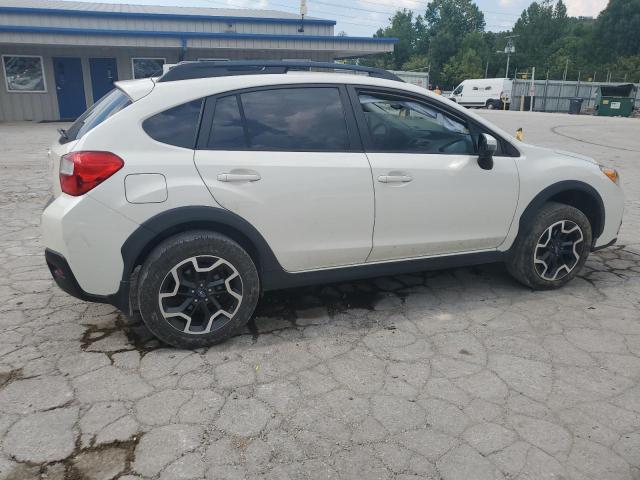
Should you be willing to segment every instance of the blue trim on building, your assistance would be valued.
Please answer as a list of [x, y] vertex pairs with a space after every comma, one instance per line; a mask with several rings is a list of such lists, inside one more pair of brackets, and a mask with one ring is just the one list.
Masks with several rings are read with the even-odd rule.
[[46, 34], [79, 35], [121, 36], [136, 37], [167, 37], [184, 39], [193, 38], [232, 39], [241, 40], [245, 39], [262, 40], [305, 41], [323, 41], [346, 42], [354, 41], [372, 43], [397, 43], [398, 39], [389, 37], [378, 38], [366, 37], [333, 36], [301, 35], [261, 34], [226, 33], [201, 32], [154, 31], [99, 29], [52, 27], [22, 26], [0, 25], [0, 32], [17, 33], [37, 33]]
[[[291, 18], [273, 18], [230, 16], [204, 15], [196, 14], [192, 15], [188, 14], [158, 13], [128, 12], [118, 12], [62, 9], [52, 8], [20, 7], [0, 7], [0, 13], [53, 15], [60, 16], [102, 17], [119, 18], [153, 19], [210, 21], [270, 24], [278, 23], [291, 24], [299, 24], [301, 19]], [[336, 21], [332, 20], [316, 19], [305, 19], [304, 24], [329, 25], [331, 26], [336, 25]]]

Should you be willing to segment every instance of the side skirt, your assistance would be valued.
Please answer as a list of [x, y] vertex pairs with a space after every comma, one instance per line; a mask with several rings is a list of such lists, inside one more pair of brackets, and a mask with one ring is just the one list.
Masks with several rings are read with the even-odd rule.
[[344, 267], [297, 273], [291, 273], [280, 269], [276, 270], [264, 271], [262, 281], [264, 291], [298, 287], [320, 284], [341, 282], [390, 275], [453, 268], [499, 262], [504, 262], [506, 252], [491, 251], [493, 252], [486, 252], [444, 256], [412, 260], [389, 262], [349, 267]]

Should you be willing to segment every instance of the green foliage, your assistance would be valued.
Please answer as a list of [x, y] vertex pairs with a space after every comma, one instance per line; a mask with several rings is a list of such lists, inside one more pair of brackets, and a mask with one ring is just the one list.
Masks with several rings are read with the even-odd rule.
[[600, 45], [602, 53], [605, 55], [607, 50], [613, 50], [618, 54], [624, 56], [636, 56], [640, 55], [640, 0], [610, 0], [607, 7], [598, 18], [596, 29], [596, 38]]
[[511, 58], [510, 76], [517, 70], [524, 71], [536, 66], [538, 77], [562, 78], [566, 69], [568, 79], [575, 79], [580, 75], [582, 79], [594, 78], [604, 80], [610, 70], [613, 81], [640, 81], [640, 0], [610, 0], [606, 9], [595, 19], [569, 17], [563, 0], [540, 0], [532, 2], [522, 13], [511, 32], [486, 32], [484, 15], [472, 0], [431, 0], [422, 16], [415, 16], [411, 11], [401, 10], [389, 19], [389, 26], [378, 30], [375, 37], [397, 37], [399, 41], [393, 53], [363, 58], [360, 64], [385, 68], [424, 71], [430, 69], [432, 83], [452, 88], [465, 78], [490, 77], [504, 77], [506, 57], [503, 53], [509, 35], [519, 35], [515, 38], [516, 52]]
[[544, 0], [539, 3], [534, 1], [522, 14], [513, 28], [513, 34], [520, 36], [516, 39], [518, 51], [524, 53], [529, 63], [536, 65], [544, 65], [547, 58], [558, 49], [558, 44], [567, 33], [569, 24], [564, 5], [561, 0], [555, 6], [551, 0]]
[[384, 29], [380, 29], [373, 37], [393, 37], [398, 38], [398, 42], [395, 46], [394, 51], [390, 56], [391, 66], [394, 69], [400, 69], [404, 63], [408, 61], [411, 56], [416, 50], [418, 25], [417, 24], [423, 22], [420, 17], [414, 20], [412, 11], [404, 9], [401, 11], [396, 12], [394, 16], [390, 18], [390, 25]]
[[463, 80], [467, 78], [484, 78], [484, 67], [478, 54], [474, 48], [464, 50], [460, 50], [456, 56], [452, 57], [451, 61], [444, 66], [443, 73], [443, 77], [448, 85], [457, 85]]
[[[432, 67], [432, 72], [439, 72], [449, 59], [455, 56], [461, 48], [466, 35], [484, 31], [485, 24], [484, 15], [472, 0], [433, 0], [428, 5], [424, 17], [426, 38], [423, 44], [428, 47], [427, 56]], [[433, 80], [439, 80], [440, 75], [435, 75]]]
[[486, 63], [491, 56], [490, 45], [487, 35], [478, 31], [465, 34], [457, 53], [443, 66], [442, 79], [447, 85], [456, 85], [466, 78], [482, 78], [485, 74]]

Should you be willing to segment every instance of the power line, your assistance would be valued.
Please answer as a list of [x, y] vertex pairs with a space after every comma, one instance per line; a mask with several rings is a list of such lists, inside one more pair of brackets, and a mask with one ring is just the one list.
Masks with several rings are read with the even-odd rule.
[[[361, 26], [368, 26], [376, 28], [383, 27], [378, 23], [372, 23], [361, 20], [361, 17], [349, 16], [342, 14], [336, 15], [335, 12], [328, 12], [321, 10], [317, 11], [323, 15], [327, 14], [327, 15], [339, 18], [346, 18], [360, 21], [356, 22], [351, 22], [344, 20], [339, 21], [343, 23]], [[208, 3], [219, 5], [221, 4], [227, 7], [231, 6], [243, 10], [250, 9], [244, 5], [235, 4], [227, 0], [204, 0]], [[270, 1], [270, 5], [274, 5], [278, 7], [292, 9], [297, 7], [289, 5], [281, 4], [276, 2]], [[294, 12], [286, 12], [290, 14]]]
[[[360, 16], [347, 15], [343, 13], [338, 13], [334, 11], [329, 11], [315, 7], [311, 9], [321, 16], [327, 16], [332, 17], [340, 23], [357, 26], [363, 26], [375, 28], [383, 28], [389, 25], [386, 21], [377, 22], [373, 19], [364, 19]], [[388, 15], [390, 16], [399, 10], [385, 12], [378, 10], [373, 10], [357, 7], [344, 6], [329, 2], [318, 0], [314, 0], [314, 4], [320, 4], [350, 10], [354, 10], [377, 15]], [[241, 9], [248, 9], [245, 3], [240, 5], [227, 0], [204, 0], [209, 3], [229, 7], [229, 6]], [[499, 21], [486, 24], [485, 27], [491, 29], [509, 29], [513, 26], [511, 22], [495, 19]], [[269, 0], [269, 5], [291, 10], [296, 8], [296, 6], [276, 2], [272, 0]]]
[[[358, 11], [367, 13], [371, 13], [391, 16], [401, 9], [394, 8], [387, 10], [377, 10], [351, 6], [347, 6], [323, 0], [314, 0], [312, 4], [319, 4], [342, 9]], [[335, 17], [340, 17], [358, 20], [360, 21], [355, 24], [366, 24], [361, 17], [349, 16], [331, 11], [323, 10], [312, 7], [313, 9], [323, 14]], [[294, 9], [298, 8], [294, 5], [292, 5], [275, 2], [270, 0], [268, 3], [283, 8]], [[517, 15], [500, 12], [492, 12], [488, 11], [483, 13], [494, 15], [510, 16], [512, 18], [518, 18]], [[223, 4], [229, 6], [227, 5], [237, 6], [226, 0]], [[380, 4], [371, 1], [365, 2], [380, 6]], [[407, 9], [413, 11], [418, 9]], [[205, 0], [210, 2], [213, 0]], [[246, 8], [244, 4], [242, 8]], [[493, 23], [492, 26], [496, 26]], [[364, 2], [364, 0], [359, 1]]]

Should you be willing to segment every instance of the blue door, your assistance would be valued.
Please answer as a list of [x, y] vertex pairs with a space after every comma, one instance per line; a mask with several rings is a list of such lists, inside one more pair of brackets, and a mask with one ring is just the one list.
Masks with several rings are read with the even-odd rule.
[[80, 58], [60, 57], [53, 59], [55, 79], [60, 116], [61, 120], [73, 120], [80, 116], [86, 109], [86, 104], [82, 68], [81, 62]]
[[113, 83], [118, 80], [117, 66], [115, 58], [89, 58], [93, 98], [93, 101], [96, 102], [114, 88]]

